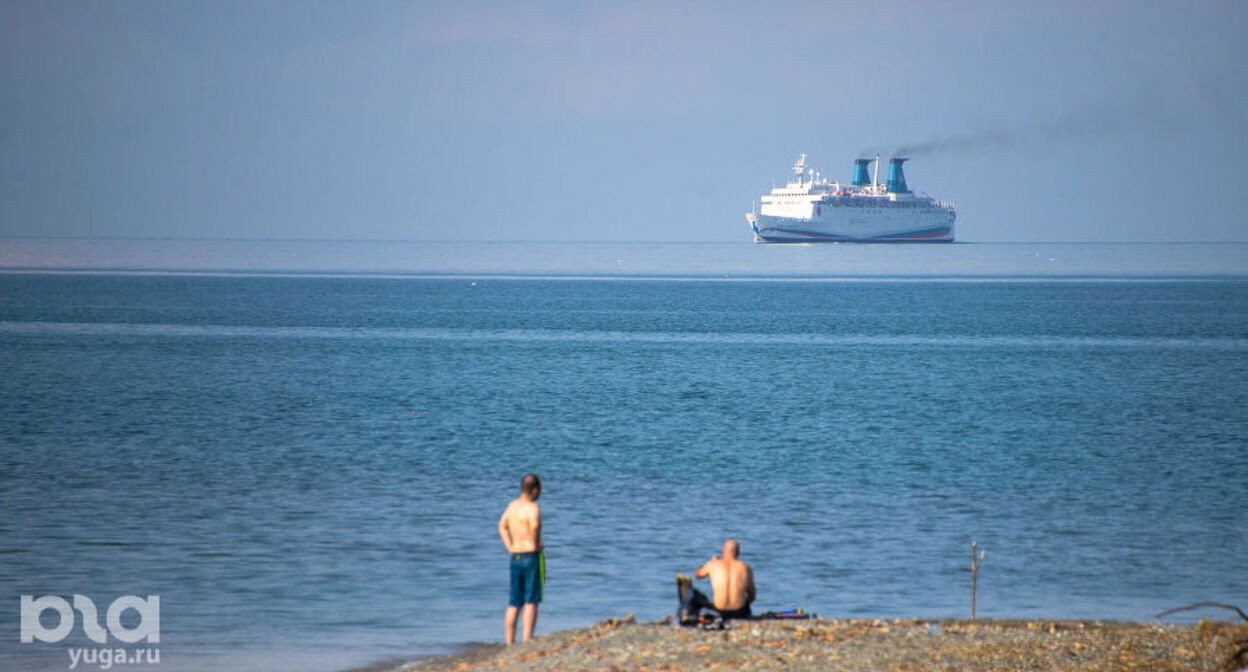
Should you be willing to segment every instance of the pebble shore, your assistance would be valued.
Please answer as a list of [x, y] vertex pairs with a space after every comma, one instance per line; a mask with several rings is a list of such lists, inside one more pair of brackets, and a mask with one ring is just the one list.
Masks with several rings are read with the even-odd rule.
[[630, 617], [608, 620], [594, 626], [553, 633], [514, 646], [488, 645], [459, 655], [422, 661], [403, 668], [414, 672], [590, 670], [609, 672], [677, 672], [714, 669], [812, 671], [1012, 671], [1016, 670], [1230, 672], [1248, 669], [1248, 624], [1204, 622], [1198, 625], [1169, 625], [1112, 621], [934, 620], [871, 620], [837, 619], [790, 621], [735, 621], [725, 631], [676, 627], [664, 622], [635, 623]]

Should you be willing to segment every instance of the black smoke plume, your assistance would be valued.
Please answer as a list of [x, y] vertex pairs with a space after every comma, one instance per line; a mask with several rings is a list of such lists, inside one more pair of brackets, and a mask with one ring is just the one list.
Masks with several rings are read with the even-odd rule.
[[[892, 150], [891, 155], [904, 157], [940, 154], [965, 154], [1009, 150], [1025, 145], [1048, 144], [1072, 141], [1082, 141], [1113, 134], [1144, 122], [1157, 120], [1154, 114], [1141, 114], [1139, 109], [1130, 111], [1115, 107], [1015, 126], [1006, 125], [965, 133], [946, 135], [900, 145]], [[875, 155], [875, 150], [863, 151], [860, 156]]]

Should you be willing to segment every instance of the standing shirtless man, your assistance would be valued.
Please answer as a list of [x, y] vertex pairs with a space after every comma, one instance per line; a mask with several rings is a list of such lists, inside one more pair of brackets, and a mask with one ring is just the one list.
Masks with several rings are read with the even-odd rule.
[[713, 593], [713, 606], [725, 619], [736, 618], [747, 618], [751, 615], [750, 604], [756, 599], [756, 594], [752, 570], [748, 564], [738, 559], [739, 545], [735, 539], [729, 539], [724, 543], [722, 557], [713, 557], [695, 572], [695, 578], [710, 577]]
[[541, 482], [536, 474], [527, 474], [522, 479], [520, 496], [510, 502], [499, 521], [498, 530], [504, 545], [511, 557], [510, 574], [510, 601], [505, 613], [505, 637], [507, 645], [514, 644], [517, 616], [523, 606], [523, 640], [528, 641], [532, 637], [543, 592], [544, 572], [543, 544], [541, 538], [541, 511], [537, 502], [541, 493]]

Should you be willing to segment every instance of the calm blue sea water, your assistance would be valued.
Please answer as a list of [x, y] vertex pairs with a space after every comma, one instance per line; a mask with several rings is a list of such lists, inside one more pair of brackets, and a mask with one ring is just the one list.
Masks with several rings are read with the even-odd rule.
[[[673, 575], [693, 569], [732, 535], [756, 570], [761, 610], [800, 606], [827, 616], [947, 617], [969, 614], [969, 543], [987, 549], [977, 607], [982, 617], [1078, 617], [1147, 620], [1163, 609], [1205, 599], [1248, 605], [1248, 270], [1242, 246], [943, 246], [926, 266], [916, 247], [765, 248], [718, 245], [699, 251], [703, 272], [684, 273], [677, 259], [648, 260], [646, 273], [611, 273], [611, 264], [641, 246], [552, 246], [503, 272], [579, 277], [503, 277], [481, 272], [468, 252], [429, 269], [415, 255], [378, 273], [452, 274], [454, 278], [351, 275], [358, 250], [338, 249], [339, 268], [274, 259], [263, 246], [233, 242], [254, 270], [345, 271], [343, 275], [0, 272], [0, 616], [0, 669], [66, 669], [68, 646], [93, 646], [79, 630], [63, 644], [18, 643], [18, 595], [84, 595], [103, 607], [120, 594], [160, 595], [161, 669], [336, 670], [500, 639], [507, 566], [494, 525], [525, 471], [542, 474], [549, 577], [538, 633], [631, 613], [657, 619], [674, 608]], [[120, 242], [44, 242], [44, 261], [6, 264], [34, 270], [104, 266]], [[203, 270], [184, 248], [125, 267]], [[1062, 271], [1046, 274], [1017, 260], [1058, 252], [1069, 260]]]

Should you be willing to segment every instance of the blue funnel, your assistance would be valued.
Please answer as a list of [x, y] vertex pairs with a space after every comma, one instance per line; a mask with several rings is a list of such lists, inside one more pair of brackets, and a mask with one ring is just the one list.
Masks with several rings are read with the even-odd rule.
[[909, 193], [905, 179], [902, 164], [908, 159], [904, 158], [890, 158], [887, 186], [887, 191], [891, 193]]
[[871, 159], [863, 158], [855, 159], [854, 174], [852, 184], [855, 186], [864, 186], [870, 183], [868, 168]]

